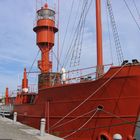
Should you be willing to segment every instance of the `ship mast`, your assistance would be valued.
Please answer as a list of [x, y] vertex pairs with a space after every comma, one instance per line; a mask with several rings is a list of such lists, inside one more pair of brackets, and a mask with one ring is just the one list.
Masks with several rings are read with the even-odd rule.
[[102, 46], [102, 28], [101, 13], [101, 0], [96, 0], [96, 34], [97, 48], [97, 63], [96, 74], [96, 78], [98, 78], [104, 73], [103, 60], [103, 55], [102, 51], [103, 53]]

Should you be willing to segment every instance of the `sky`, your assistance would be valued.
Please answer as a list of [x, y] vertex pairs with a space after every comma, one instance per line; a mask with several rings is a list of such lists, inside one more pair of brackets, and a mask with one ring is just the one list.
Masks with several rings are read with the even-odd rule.
[[[25, 66], [28, 72], [38, 51], [38, 47], [36, 45], [36, 38], [35, 34], [32, 30], [35, 24], [35, 16], [36, 8], [39, 8], [41, 4], [46, 2], [45, 0], [0, 0], [0, 94], [4, 93], [6, 86], [12, 91], [17, 89], [17, 85], [21, 84], [23, 70]], [[112, 0], [112, 4], [118, 30], [122, 47], [124, 58], [130, 60], [136, 58], [140, 61], [140, 41], [139, 37], [140, 35], [140, 31], [136, 25], [129, 12], [125, 5], [123, 0]], [[94, 66], [96, 65], [96, 37], [95, 14], [95, 4], [94, 0], [91, 6], [87, 16], [85, 25], [84, 38], [82, 50], [81, 61], [81, 66], [85, 67]], [[60, 27], [59, 31], [60, 37], [60, 50], [62, 46], [64, 39], [65, 34], [67, 35], [64, 45], [64, 49], [61, 58], [61, 63], [63, 64], [68, 46], [70, 45], [70, 41], [72, 32], [73, 22], [79, 15], [77, 11], [79, 3], [80, 0], [74, 0], [74, 6], [71, 14], [71, 18], [69, 24], [67, 34], [66, 34], [66, 30], [73, 0], [60, 0]], [[103, 32], [104, 64], [117, 64], [114, 42], [112, 36], [111, 34], [111, 43], [112, 49], [109, 47], [110, 45], [108, 34], [107, 17], [105, 5], [105, 0], [102, 0], [102, 18]], [[128, 3], [140, 27], [140, 18], [136, 11], [132, 0], [127, 0]], [[57, 0], [47, 0], [48, 4], [56, 10], [56, 16], [57, 14]], [[32, 74], [29, 78], [31, 83], [37, 79], [36, 75]], [[138, 9], [140, 9], [140, 0], [135, 0]], [[54, 52], [56, 55], [57, 45], [57, 36], [56, 39], [56, 44], [54, 48]], [[56, 69], [56, 61], [54, 56], [54, 72]], [[33, 71], [37, 70], [37, 62], [33, 67]], [[113, 59], [112, 60], [111, 51], [112, 50]], [[38, 2], [36, 7], [36, 2]]]

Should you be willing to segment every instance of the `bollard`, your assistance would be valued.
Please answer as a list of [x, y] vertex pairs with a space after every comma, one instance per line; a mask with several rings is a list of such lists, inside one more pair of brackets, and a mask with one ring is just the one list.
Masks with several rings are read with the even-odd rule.
[[14, 112], [14, 116], [13, 121], [14, 125], [17, 121], [17, 112]]
[[46, 123], [46, 119], [44, 118], [42, 118], [40, 122], [40, 136], [44, 136]]

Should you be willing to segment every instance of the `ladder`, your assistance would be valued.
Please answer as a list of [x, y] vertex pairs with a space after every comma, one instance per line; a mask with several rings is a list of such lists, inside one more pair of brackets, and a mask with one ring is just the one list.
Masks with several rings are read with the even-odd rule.
[[111, 1], [109, 0], [107, 0], [107, 6], [109, 14], [111, 24], [112, 28], [113, 36], [115, 44], [117, 55], [117, 57], [119, 65], [121, 65], [124, 60], [123, 54], [122, 50], [119, 36], [116, 24], [115, 19], [113, 13], [112, 4], [111, 6]]

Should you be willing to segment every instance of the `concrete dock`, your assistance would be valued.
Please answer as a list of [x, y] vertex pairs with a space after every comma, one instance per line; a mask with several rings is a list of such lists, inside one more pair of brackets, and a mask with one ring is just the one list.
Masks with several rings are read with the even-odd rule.
[[[64, 140], [64, 139], [53, 136], [46, 133], [45, 132], [44, 136], [40, 136], [40, 131], [38, 130], [23, 124], [22, 124], [18, 122], [15, 123], [17, 124], [13, 124], [13, 120], [12, 120], [5, 118], [4, 118], [0, 116], [0, 140]], [[137, 140], [140, 140], [140, 129], [138, 128], [136, 129], [136, 133], [135, 135]], [[136, 125], [140, 126], [140, 122]]]
[[5, 118], [4, 118], [0, 116], [0, 140], [63, 140], [63, 139], [50, 135], [46, 133], [45, 132], [44, 136], [40, 136], [40, 131], [31, 127], [24, 125], [18, 122], [15, 123], [17, 124], [13, 124], [13, 120], [12, 120]]

